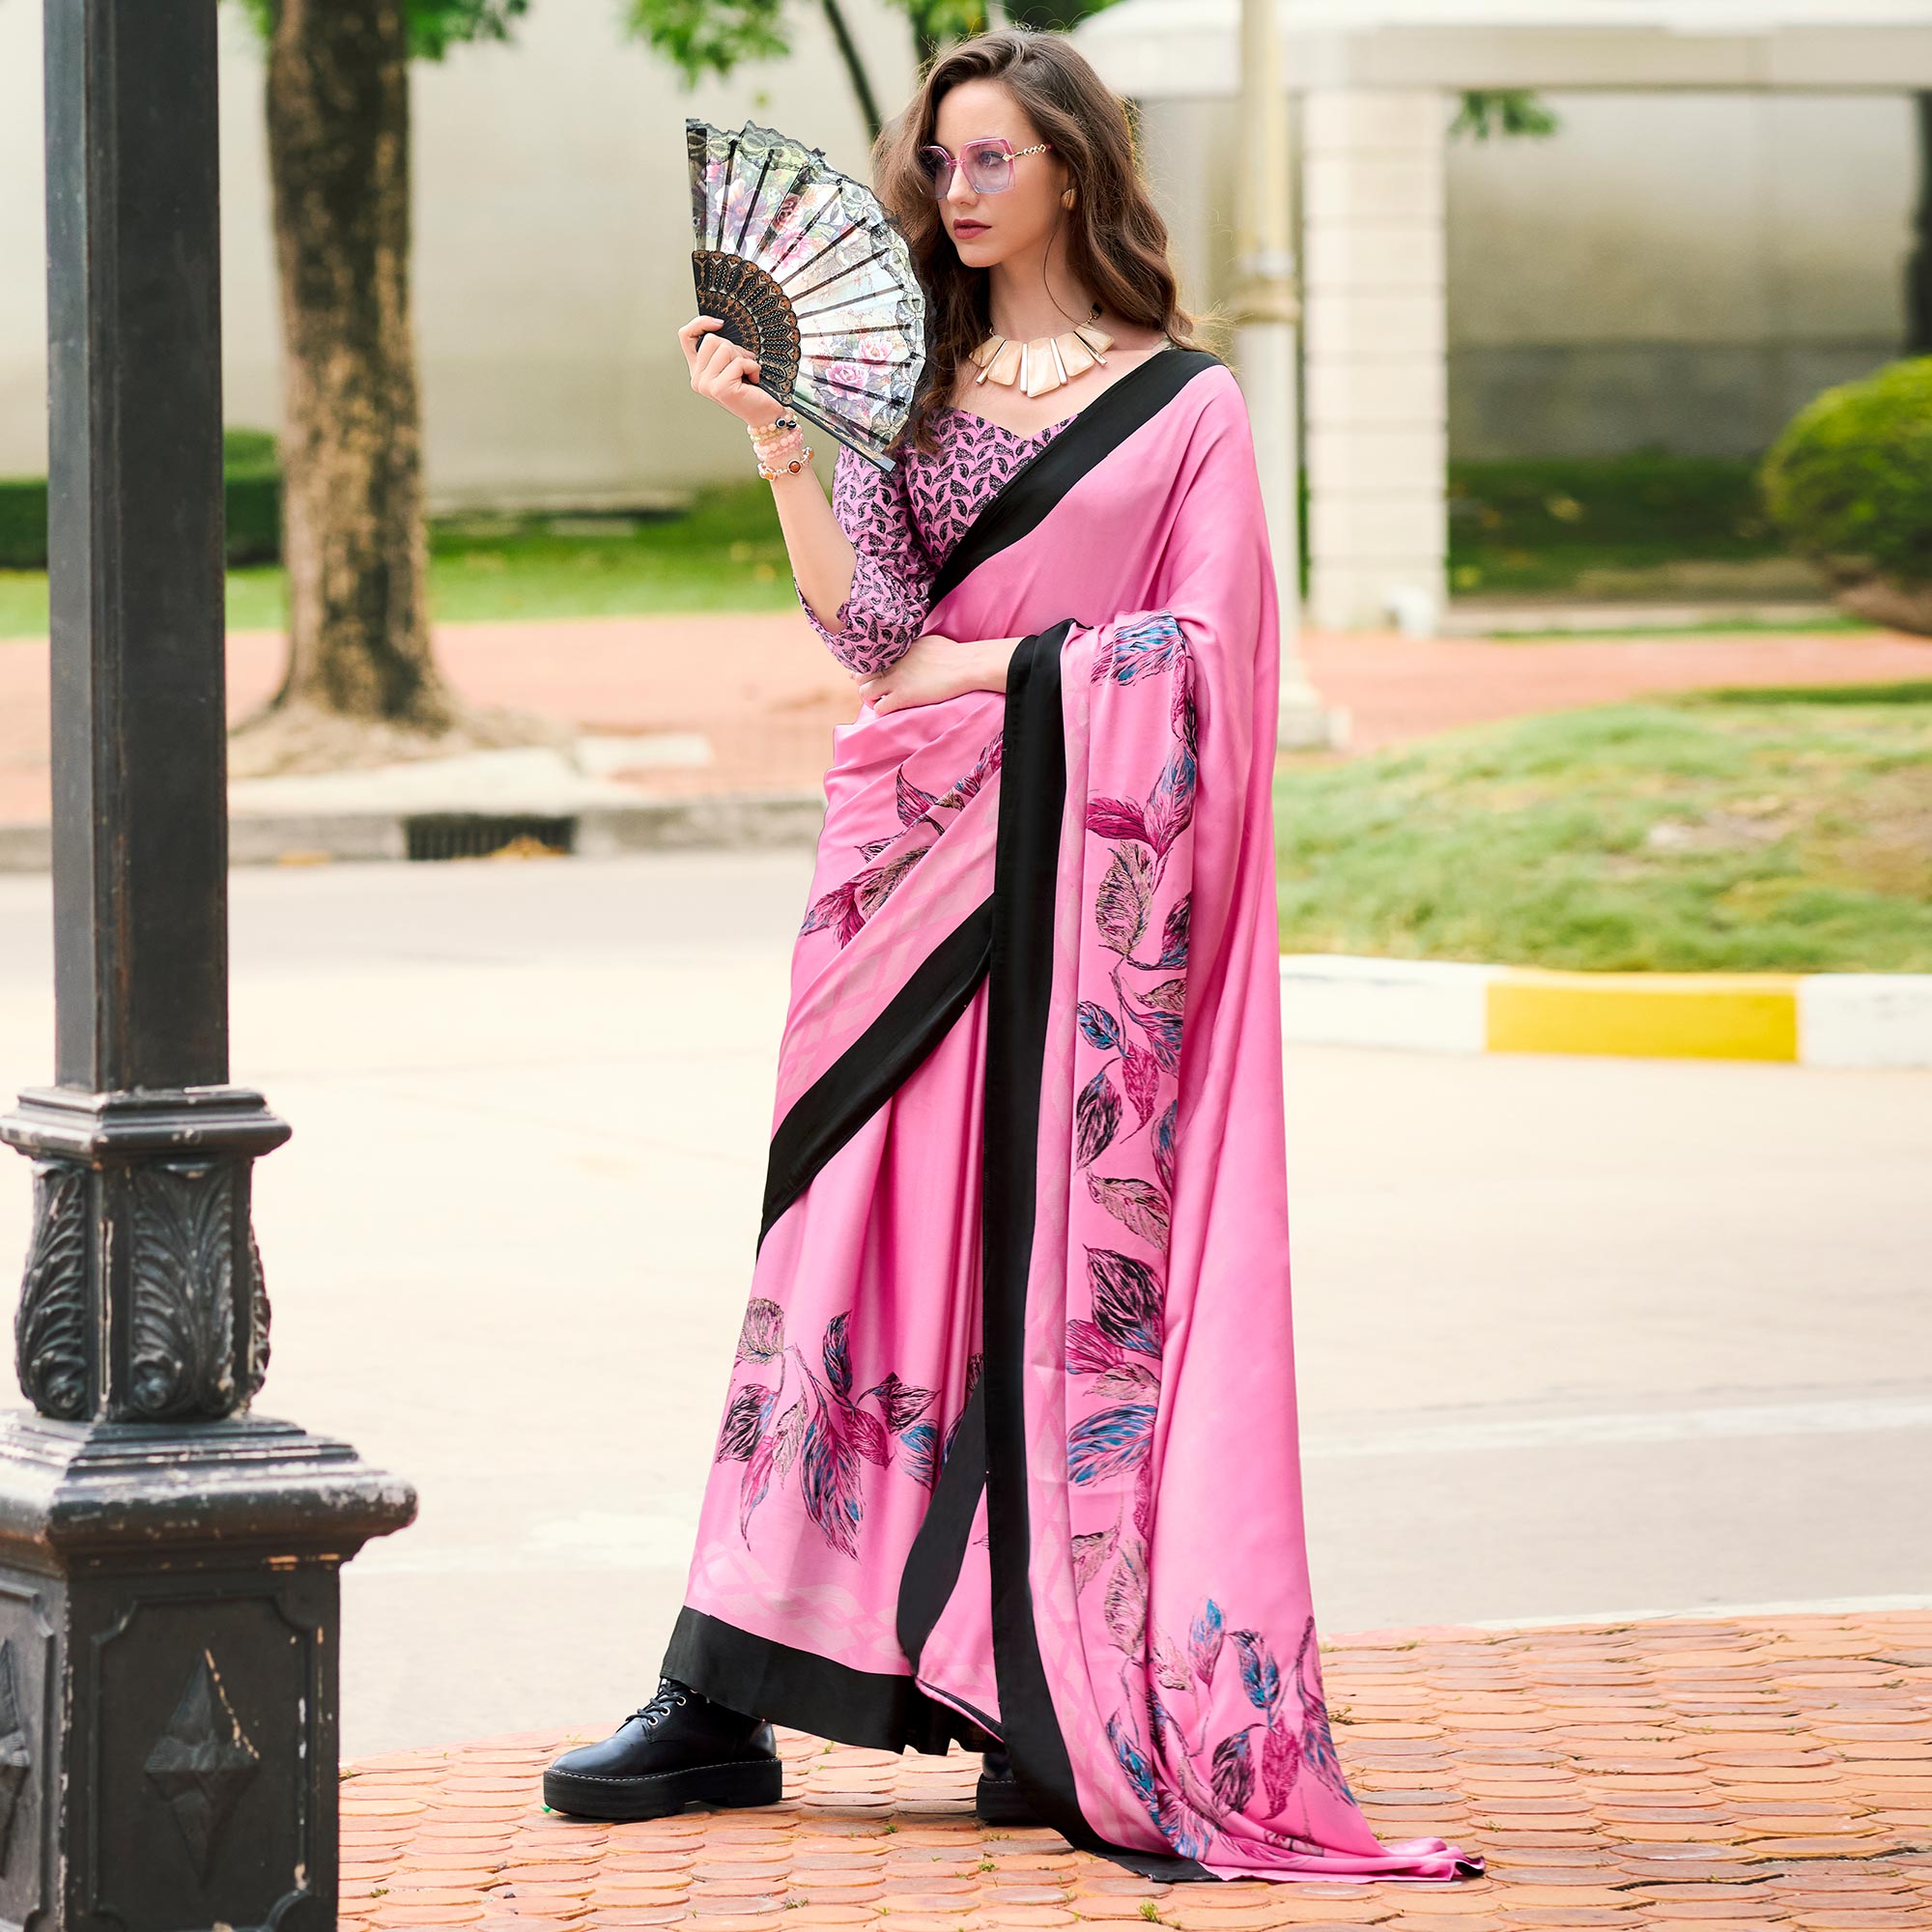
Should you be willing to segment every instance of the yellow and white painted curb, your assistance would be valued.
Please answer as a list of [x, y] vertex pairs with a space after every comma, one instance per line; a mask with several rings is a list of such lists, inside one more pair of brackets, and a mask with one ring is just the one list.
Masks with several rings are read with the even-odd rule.
[[1763, 1060], [1839, 1067], [1932, 1067], [1932, 975], [1802, 975], [1575, 973], [1490, 965], [1294, 953], [1281, 959], [1285, 1033], [1290, 1041], [1399, 1047], [1452, 1052], [1514, 1052]]

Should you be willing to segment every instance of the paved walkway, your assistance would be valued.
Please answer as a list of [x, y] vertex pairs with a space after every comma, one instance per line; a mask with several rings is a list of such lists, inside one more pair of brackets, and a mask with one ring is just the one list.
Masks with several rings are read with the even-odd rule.
[[1304, 1932], [1503, 1932], [1503, 1928], [1686, 1927], [1701, 1922], [1834, 1932], [1932, 1927], [1932, 1611], [1743, 1622], [1689, 1620], [1505, 1633], [1455, 1628], [1342, 1637], [1323, 1658], [1344, 1768], [1383, 1838], [1440, 1833], [1488, 1857], [1489, 1875], [1450, 1885], [1159, 1885], [1068, 1848], [1056, 1833], [981, 1831], [970, 1812], [977, 1758], [894, 1757], [785, 1736], [786, 1800], [779, 1809], [701, 1814], [608, 1829], [547, 1815], [533, 1799], [542, 1764], [582, 1734], [533, 1736], [362, 1761], [344, 1783], [342, 1926], [374, 1928], [544, 1922], [590, 1929], [691, 1924], [707, 1932], [872, 1925], [889, 1932], [956, 1932], [1143, 1919], [1191, 1932], [1293, 1926]]
[[[567, 718], [601, 735], [702, 732], [712, 744], [712, 763], [696, 768], [664, 766], [626, 774], [647, 795], [816, 790], [828, 758], [830, 730], [857, 708], [851, 680], [795, 613], [782, 612], [751, 615], [634, 617], [446, 626], [438, 631], [438, 651], [456, 686], [475, 703], [518, 706]], [[1932, 678], [1932, 641], [1892, 635], [1830, 634], [1542, 642], [1317, 636], [1306, 644], [1311, 672], [1327, 699], [1351, 713], [1354, 750], [1369, 751], [1464, 724], [1716, 684], [1847, 683]], [[44, 822], [47, 811], [46, 648], [33, 640], [0, 641], [0, 825]], [[230, 716], [254, 707], [274, 689], [285, 647], [279, 633], [236, 633], [229, 645]]]

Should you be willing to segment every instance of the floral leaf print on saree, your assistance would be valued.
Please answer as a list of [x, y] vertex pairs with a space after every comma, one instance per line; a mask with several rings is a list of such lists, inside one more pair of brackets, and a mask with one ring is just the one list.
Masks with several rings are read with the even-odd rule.
[[750, 1540], [752, 1516], [779, 1482], [796, 1472], [800, 1496], [807, 1513], [834, 1548], [856, 1559], [864, 1514], [864, 1465], [898, 1466], [929, 1488], [937, 1480], [937, 1428], [924, 1417], [937, 1398], [936, 1391], [910, 1386], [893, 1372], [855, 1398], [849, 1348], [849, 1313], [840, 1313], [826, 1326], [815, 1368], [799, 1347], [784, 1342], [782, 1311], [775, 1301], [755, 1296], [747, 1310], [737, 1359], [763, 1371], [778, 1363], [777, 1384], [754, 1378], [732, 1390], [713, 1462], [735, 1460], [746, 1464], [738, 1507], [741, 1533]]
[[[1156, 1681], [1146, 1700], [1151, 1747], [1125, 1711], [1108, 1725], [1117, 1759], [1146, 1803], [1186, 1829], [1188, 1855], [1200, 1857], [1227, 1820], [1239, 1814], [1270, 1843], [1301, 1853], [1320, 1852], [1315, 1826], [1308, 1813], [1307, 1780], [1318, 1781], [1342, 1803], [1355, 1804], [1335, 1753], [1321, 1684], [1313, 1617], [1304, 1622], [1293, 1665], [1286, 1673], [1260, 1633], [1227, 1629], [1221, 1607], [1210, 1598], [1193, 1620], [1184, 1653], [1156, 1630], [1150, 1638]], [[1224, 1671], [1222, 1683], [1237, 1682], [1249, 1715], [1215, 1738], [1215, 1671], [1226, 1644], [1238, 1662], [1234, 1678]], [[1156, 1779], [1159, 1770], [1173, 1770], [1180, 1786], [1180, 1806], [1171, 1810]]]
[[1150, 1568], [1172, 1208], [1178, 1159], [1179, 1069], [1187, 1010], [1193, 824], [1198, 764], [1194, 667], [1185, 636], [1168, 611], [1121, 624], [1096, 652], [1091, 681], [1132, 693], [1119, 700], [1161, 708], [1140, 796], [1094, 795], [1086, 804], [1085, 833], [1102, 848], [1091, 863], [1093, 942], [1080, 970], [1073, 1160], [1085, 1179], [1086, 1213], [1076, 1204], [1074, 1235], [1087, 1258], [1086, 1310], [1066, 1321], [1065, 1366], [1069, 1381], [1067, 1476], [1078, 1500], [1072, 1560], [1076, 1593], [1098, 1592], [1099, 1628], [1120, 1655], [1121, 1703], [1106, 1722], [1114, 1756], [1151, 1822], [1179, 1854], [1203, 1859], [1223, 1833], [1319, 1855], [1317, 1829], [1306, 1808], [1312, 1783], [1352, 1803], [1333, 1748], [1310, 1617], [1287, 1670], [1264, 1633], [1233, 1627], [1212, 1598], [1194, 1614], [1181, 1643], [1155, 1624]]
[[998, 734], [983, 748], [970, 770], [938, 794], [926, 792], [910, 779], [902, 762], [895, 775], [895, 801], [898, 829], [855, 846], [865, 867], [812, 901], [800, 927], [801, 935], [831, 929], [840, 947], [849, 945], [1000, 767], [1002, 739]]

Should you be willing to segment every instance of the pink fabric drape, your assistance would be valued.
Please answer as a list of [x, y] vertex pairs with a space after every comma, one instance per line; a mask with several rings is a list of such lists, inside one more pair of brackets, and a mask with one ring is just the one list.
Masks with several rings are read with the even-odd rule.
[[816, 875], [794, 959], [765, 1213], [748, 1314], [685, 1603], [665, 1668], [723, 1701], [851, 1742], [935, 1748], [1000, 1738], [1034, 1806], [1074, 1839], [1137, 1869], [1172, 1877], [1447, 1878], [1479, 1864], [1437, 1837], [1379, 1844], [1350, 1794], [1329, 1732], [1304, 1553], [1291, 1320], [1272, 805], [1278, 640], [1276, 600], [1248, 418], [1234, 375], [1212, 355], [1170, 348], [1117, 381], [1000, 490], [942, 569], [924, 628], [957, 638], [1023, 635], [1007, 692], [859, 720], [838, 733]]

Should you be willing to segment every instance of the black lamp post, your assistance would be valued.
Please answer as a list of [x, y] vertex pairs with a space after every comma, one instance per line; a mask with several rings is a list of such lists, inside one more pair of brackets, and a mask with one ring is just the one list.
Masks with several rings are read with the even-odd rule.
[[35, 1219], [16, 1321], [18, 1376], [35, 1411], [0, 1420], [0, 1921], [93, 1932], [335, 1924], [339, 1567], [366, 1541], [412, 1519], [414, 1492], [338, 1444], [247, 1413], [268, 1361], [268, 1304], [250, 1224], [250, 1166], [289, 1135], [257, 1094], [229, 1084], [216, 0], [44, 0], [50, 353], [53, 804], [57, 1085], [25, 1093], [0, 1136], [34, 1161]]

